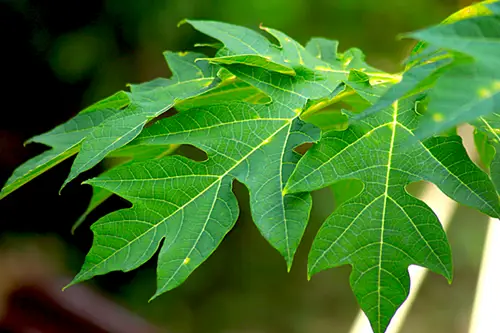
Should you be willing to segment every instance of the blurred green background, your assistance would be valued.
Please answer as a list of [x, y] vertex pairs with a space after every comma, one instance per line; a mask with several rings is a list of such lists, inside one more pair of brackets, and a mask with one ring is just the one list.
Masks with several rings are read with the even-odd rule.
[[[158, 0], [56, 1], [2, 0], [0, 4], [1, 31], [3, 42], [4, 81], [10, 84], [2, 93], [7, 104], [0, 117], [0, 184], [4, 181], [18, 164], [41, 151], [40, 147], [23, 148], [22, 142], [33, 135], [46, 131], [77, 113], [83, 107], [129, 84], [170, 75], [161, 51], [193, 49], [193, 44], [209, 40], [187, 26], [175, 27], [184, 18], [220, 20], [257, 29], [260, 23], [283, 31], [303, 44], [313, 35], [339, 40], [341, 51], [354, 46], [362, 49], [373, 66], [389, 71], [397, 71], [414, 42], [397, 40], [396, 35], [437, 23], [470, 1], [444, 0], [245, 0]], [[250, 333], [348, 332], [358, 309], [348, 283], [349, 267], [344, 267], [321, 273], [308, 282], [306, 278], [307, 253], [316, 231], [334, 207], [334, 199], [328, 189], [314, 193], [315, 203], [310, 223], [291, 272], [287, 274], [284, 261], [261, 237], [250, 219], [247, 190], [239, 184], [236, 189], [242, 208], [240, 220], [216, 253], [180, 287], [148, 304], [155, 289], [155, 259], [132, 273], [114, 273], [92, 280], [89, 284], [146, 319], [172, 332], [187, 333], [199, 332]], [[54, 264], [70, 276], [78, 270], [91, 243], [90, 223], [106, 213], [129, 204], [115, 197], [97, 210], [73, 237], [69, 232], [72, 224], [83, 211], [90, 197], [90, 189], [76, 181], [58, 197], [57, 192], [72, 162], [67, 162], [0, 202], [1, 236], [0, 251], [5, 254], [31, 244], [40, 244], [35, 251], [46, 252], [47, 265]], [[402, 332], [466, 332], [473, 298], [487, 218], [467, 208], [460, 208], [449, 233], [455, 260], [455, 280], [451, 288], [441, 276], [429, 275]], [[85, 178], [95, 175], [99, 170], [85, 174]]]

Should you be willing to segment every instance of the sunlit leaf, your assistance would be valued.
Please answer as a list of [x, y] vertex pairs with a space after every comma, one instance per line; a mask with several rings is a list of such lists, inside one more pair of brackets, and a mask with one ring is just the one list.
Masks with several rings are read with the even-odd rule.
[[408, 194], [405, 188], [409, 183], [424, 180], [434, 183], [446, 194], [458, 202], [474, 207], [492, 216], [498, 217], [500, 213], [498, 198], [490, 180], [468, 157], [459, 137], [455, 136], [434, 138], [424, 141], [409, 140], [418, 124], [419, 115], [414, 111], [415, 99], [406, 99], [395, 102], [391, 107], [350, 126], [345, 132], [332, 131], [324, 134], [319, 142], [300, 160], [285, 189], [285, 193], [300, 193], [313, 191], [330, 185], [342, 180], [359, 179], [365, 186], [359, 195], [342, 203], [323, 225], [315, 239], [309, 257], [308, 273], [312, 275], [326, 269], [347, 264], [352, 265], [351, 286], [361, 306], [371, 323], [374, 332], [384, 332], [392, 317], [408, 295], [410, 284], [408, 266], [414, 264], [426, 267], [452, 280], [452, 265], [450, 249], [444, 232], [436, 216], [426, 204]]

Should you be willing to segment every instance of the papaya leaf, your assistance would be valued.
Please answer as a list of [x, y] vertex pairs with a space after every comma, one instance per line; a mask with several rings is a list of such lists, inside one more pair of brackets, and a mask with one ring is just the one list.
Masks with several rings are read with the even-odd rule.
[[127, 270], [134, 269], [152, 256], [158, 247], [161, 240], [166, 237], [159, 256], [157, 295], [178, 285], [214, 251], [224, 236], [233, 226], [238, 215], [236, 201], [231, 191], [232, 180], [236, 178], [249, 187], [255, 222], [286, 258], [289, 266], [304, 230], [309, 214], [311, 200], [308, 194], [293, 195], [283, 199], [281, 193], [282, 187], [298, 157], [291, 149], [307, 140], [314, 140], [318, 133], [312, 126], [301, 122], [294, 111], [289, 109], [271, 110], [270, 107], [236, 103], [211, 107], [203, 110], [192, 109], [161, 121], [149, 128], [137, 139], [141, 144], [148, 143], [158, 144], [181, 143], [196, 145], [207, 152], [209, 159], [204, 162], [195, 162], [179, 156], [174, 156], [116, 168], [88, 182], [93, 185], [107, 189], [131, 201], [135, 207], [108, 215], [92, 226], [95, 235], [94, 244], [80, 273], [75, 277], [75, 283], [116, 269]]
[[0, 193], [0, 199], [6, 196], [26, 183], [78, 152], [82, 140], [97, 126], [117, 113], [122, 108], [128, 105], [129, 99], [125, 92], [119, 92], [85, 109], [72, 119], [48, 132], [34, 137], [28, 140], [27, 143], [37, 142], [52, 147], [52, 148], [29, 160], [17, 168], [12, 175], [7, 181]]
[[299, 115], [309, 99], [332, 93], [324, 78], [298, 71], [294, 77], [252, 66], [233, 64], [225, 66], [233, 75], [267, 94], [273, 101], [266, 106], [240, 102], [217, 104], [199, 109], [190, 109], [160, 121], [145, 129], [141, 135], [131, 143], [140, 145], [191, 144], [205, 151], [209, 157], [206, 161], [196, 162], [180, 156], [172, 156], [116, 168], [87, 183], [111, 191], [132, 202], [134, 207], [107, 215], [92, 226], [95, 235], [94, 242], [83, 267], [72, 283], [76, 283], [113, 270], [132, 270], [148, 260], [158, 248], [161, 240], [165, 238], [160, 251], [157, 273], [158, 284], [156, 296], [179, 285], [213, 252], [234, 224], [238, 215], [236, 200], [231, 192], [232, 183], [235, 178], [249, 188], [252, 215], [256, 225], [265, 238], [284, 256], [289, 269], [307, 223], [311, 206], [310, 194], [282, 196], [283, 187], [300, 156], [292, 148], [319, 139], [319, 129], [300, 120]]
[[426, 267], [452, 281], [451, 253], [445, 234], [436, 216], [427, 205], [407, 193], [405, 187], [412, 182], [424, 180], [434, 183], [448, 196], [461, 203], [474, 207], [491, 216], [498, 217], [500, 213], [498, 197], [490, 180], [468, 157], [458, 136], [435, 137], [425, 141], [407, 140], [418, 126], [419, 117], [414, 109], [416, 98], [397, 101], [388, 108], [352, 125], [345, 132], [331, 131], [323, 134], [320, 142], [311, 148], [299, 162], [284, 190], [285, 194], [310, 192], [346, 179], [358, 179], [364, 183], [363, 191], [353, 198], [342, 203], [326, 221], [315, 238], [309, 257], [308, 271], [310, 276], [323, 270], [347, 264], [353, 267], [350, 280], [353, 291], [376, 333], [384, 332], [395, 312], [408, 295], [410, 285], [408, 266], [414, 264]]
[[171, 108], [179, 101], [201, 94], [212, 88], [213, 83], [217, 81], [216, 68], [203, 61], [194, 61], [204, 55], [193, 53], [178, 53], [166, 52], [165, 57], [173, 73], [173, 77], [169, 79], [158, 79], [139, 85], [131, 85], [131, 91], [130, 95], [131, 103], [126, 109], [103, 122], [87, 135], [73, 164], [70, 173], [63, 186], [75, 178], [81, 173], [91, 168], [101, 161], [108, 153], [125, 145], [136, 137], [140, 133], [147, 122], [157, 117]]

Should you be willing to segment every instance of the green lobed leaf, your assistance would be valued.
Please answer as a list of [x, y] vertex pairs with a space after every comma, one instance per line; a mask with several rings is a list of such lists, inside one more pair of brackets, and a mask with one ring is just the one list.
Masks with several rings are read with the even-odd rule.
[[168, 110], [180, 101], [203, 93], [210, 89], [216, 77], [216, 69], [204, 61], [195, 61], [204, 55], [196, 53], [178, 53], [166, 52], [165, 57], [173, 73], [173, 77], [169, 79], [158, 79], [139, 85], [131, 85], [131, 91], [130, 95], [131, 103], [128, 108], [108, 119], [89, 133], [83, 142], [80, 151], [74, 162], [69, 175], [64, 183], [63, 187], [81, 173], [91, 168], [101, 161], [108, 153], [125, 145], [136, 137], [142, 130], [147, 122], [157, 117]]
[[110, 190], [131, 201], [135, 207], [110, 214], [92, 226], [95, 235], [94, 244], [80, 273], [74, 278], [76, 282], [116, 269], [127, 270], [134, 269], [152, 256], [162, 239], [166, 237], [159, 258], [157, 295], [180, 284], [217, 246], [236, 221], [238, 210], [234, 196], [231, 192], [232, 180], [236, 178], [248, 186], [251, 194], [252, 210], [256, 223], [286, 258], [289, 266], [308, 219], [311, 202], [308, 194], [282, 198], [280, 184], [284, 183], [298, 157], [291, 148], [313, 138], [314, 129], [298, 120], [296, 112], [282, 108], [279, 113], [266, 106], [250, 106], [246, 104], [230, 104], [207, 108], [203, 110], [193, 109], [161, 121], [145, 131], [137, 141], [144, 144], [186, 143], [196, 145], [207, 152], [209, 159], [204, 162], [195, 162], [179, 156], [168, 157], [158, 160], [132, 164], [125, 168], [119, 167], [88, 183]]
[[[127, 271], [138, 267], [154, 254], [162, 242], [157, 271], [158, 283], [156, 296], [179, 285], [213, 252], [234, 224], [238, 211], [231, 190], [232, 180], [237, 179], [249, 188], [251, 212], [256, 225], [264, 237], [284, 256], [289, 268], [307, 223], [311, 204], [310, 194], [304, 193], [283, 195], [283, 188], [300, 156], [292, 150], [295, 146], [318, 139], [319, 129], [298, 119], [309, 101], [331, 98], [347, 90], [354, 91], [369, 104], [384, 89], [371, 85], [372, 75], [364, 72], [366, 65], [360, 52], [355, 49], [343, 55], [338, 69], [329, 64], [313, 70], [304, 66], [295, 67], [295, 75], [287, 75], [255, 66], [238, 63], [220, 65], [240, 79], [268, 95], [272, 101], [269, 105], [254, 105], [246, 103], [217, 104], [196, 109], [188, 109], [173, 117], [163, 119], [144, 131], [132, 144], [191, 144], [205, 151], [209, 158], [204, 162], [195, 162], [179, 156], [133, 164], [125, 168], [118, 167], [95, 179], [88, 181], [91, 185], [107, 189], [132, 202], [133, 208], [109, 214], [93, 225], [94, 243], [79, 274], [75, 278], [72, 284], [115, 270]], [[296, 44], [284, 51], [290, 59], [311, 59], [302, 46]], [[376, 73], [385, 79], [393, 80], [392, 76], [382, 73]], [[273, 31], [278, 40], [288, 38]], [[357, 70], [355, 65], [364, 66]]]
[[344, 132], [331, 131], [323, 134], [321, 140], [300, 160], [285, 189], [285, 193], [300, 193], [313, 191], [346, 179], [357, 179], [363, 181], [364, 189], [359, 195], [342, 203], [326, 221], [316, 236], [309, 257], [308, 271], [310, 275], [329, 268], [350, 264], [353, 268], [350, 279], [352, 288], [375, 333], [384, 332], [395, 312], [408, 296], [410, 282], [407, 269], [409, 265], [414, 264], [426, 267], [452, 280], [452, 265], [450, 249], [444, 232], [436, 216], [427, 205], [407, 193], [405, 187], [412, 182], [424, 180], [434, 183], [446, 194], [458, 202], [474, 207], [491, 216], [498, 217], [500, 213], [498, 197], [489, 178], [469, 160], [460, 138], [456, 136], [432, 138], [422, 142], [413, 139], [411, 147], [406, 143], [418, 126], [419, 117], [414, 109], [416, 99], [405, 99], [394, 103], [391, 107], [352, 125]]
[[225, 66], [235, 76], [269, 95], [273, 103], [266, 105], [254, 105], [247, 103], [216, 104], [198, 109], [190, 109], [160, 121], [145, 130], [134, 142], [138, 144], [191, 144], [204, 150], [209, 158], [203, 162], [195, 162], [179, 156], [166, 157], [162, 160], [131, 164], [126, 168], [116, 168], [88, 183], [114, 192], [132, 202], [134, 208], [113, 213], [98, 221], [92, 228], [95, 234], [94, 244], [81, 271], [75, 278], [74, 283], [114, 270], [128, 271], [137, 267], [150, 258], [158, 247], [161, 240], [166, 238], [160, 251], [157, 275], [158, 285], [156, 296], [177, 286], [214, 251], [224, 236], [234, 224], [239, 211], [230, 187], [234, 178], [249, 187], [252, 215], [261, 233], [285, 258], [289, 269], [307, 222], [311, 205], [310, 194], [282, 196], [282, 189], [300, 156], [292, 150], [302, 143], [314, 141], [319, 137], [319, 129], [300, 121], [299, 116], [308, 99], [328, 95], [331, 91], [325, 78], [298, 71], [294, 77], [251, 66], [235, 64]]
[[100, 101], [85, 109], [72, 119], [48, 132], [34, 137], [27, 141], [26, 143], [37, 142], [53, 148], [29, 160], [17, 168], [5, 184], [0, 193], [0, 199], [4, 197], [41, 174], [78, 152], [82, 140], [97, 126], [114, 115], [129, 103], [129, 99], [125, 92], [120, 92]]

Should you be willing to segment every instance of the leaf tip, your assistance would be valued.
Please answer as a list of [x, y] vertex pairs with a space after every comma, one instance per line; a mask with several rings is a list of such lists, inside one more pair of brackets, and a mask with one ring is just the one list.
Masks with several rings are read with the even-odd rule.
[[151, 303], [153, 301], [164, 292], [160, 291], [157, 290], [153, 296], [148, 300], [148, 303]]
[[262, 22], [259, 24], [259, 29], [266, 31], [268, 31], [269, 28], [265, 26], [264, 25]]
[[59, 197], [61, 195], [63, 190], [67, 184], [68, 183], [66, 180], [60, 188], [58, 192]]
[[79, 281], [75, 279], [77, 278], [74, 279], [69, 283], [63, 287], [62, 287], [61, 291], [64, 291], [62, 292], [66, 291], [66, 290], [74, 285], [75, 285], [79, 282]]
[[185, 24], [188, 24], [189, 23], [188, 19], [183, 19], [177, 23], [177, 24], [178, 29], [179, 27]]
[[[83, 214], [73, 225], [70, 232], [71, 232], [71, 235], [74, 236], [76, 230], [85, 220], [87, 216], [86, 214]], [[81, 183], [84, 184], [85, 182]]]
[[293, 257], [287, 257], [286, 259], [287, 269], [287, 273], [290, 273], [292, 266], [293, 261]]

